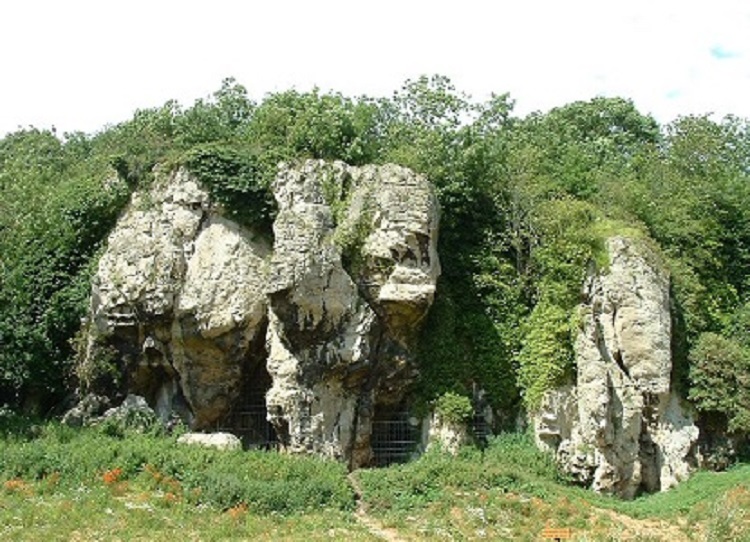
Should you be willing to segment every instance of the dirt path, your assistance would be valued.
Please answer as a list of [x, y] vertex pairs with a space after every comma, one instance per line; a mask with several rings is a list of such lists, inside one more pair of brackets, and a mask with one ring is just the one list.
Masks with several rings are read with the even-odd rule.
[[646, 538], [667, 541], [685, 540], [685, 533], [682, 528], [685, 524], [685, 520], [680, 520], [678, 524], [656, 519], [638, 519], [612, 510], [597, 508], [597, 513], [608, 518], [615, 524], [620, 526], [619, 540], [626, 540]]
[[405, 539], [401, 538], [398, 532], [394, 529], [385, 527], [375, 518], [369, 515], [367, 510], [367, 506], [362, 497], [362, 490], [355, 472], [351, 472], [348, 476], [349, 482], [354, 491], [357, 505], [355, 516], [360, 523], [374, 536], [388, 542], [405, 542]]

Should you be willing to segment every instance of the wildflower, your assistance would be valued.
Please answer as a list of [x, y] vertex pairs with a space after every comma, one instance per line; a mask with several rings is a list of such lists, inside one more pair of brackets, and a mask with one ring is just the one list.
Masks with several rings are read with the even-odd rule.
[[246, 513], [248, 509], [248, 505], [244, 502], [236, 505], [236, 506], [229, 508], [226, 512], [229, 517], [236, 521], [240, 519]]
[[4, 482], [3, 487], [6, 491], [11, 492], [30, 493], [30, 486], [24, 481], [20, 479], [12, 479]]
[[158, 470], [156, 467], [150, 464], [146, 464], [144, 469], [148, 475], [150, 475], [153, 480], [157, 485], [165, 477]]
[[119, 481], [120, 477], [122, 474], [122, 468], [116, 468], [111, 470], [106, 471], [102, 476], [103, 481], [106, 485], [110, 485], [114, 484]]
[[163, 481], [163, 485], [170, 491], [176, 493], [180, 493], [182, 489], [180, 482], [174, 478], [170, 477], [165, 477]]
[[164, 498], [165, 502], [169, 504], [174, 504], [178, 502], [179, 502], [180, 498], [179, 496], [171, 492], [167, 492], [166, 494], [165, 492]]

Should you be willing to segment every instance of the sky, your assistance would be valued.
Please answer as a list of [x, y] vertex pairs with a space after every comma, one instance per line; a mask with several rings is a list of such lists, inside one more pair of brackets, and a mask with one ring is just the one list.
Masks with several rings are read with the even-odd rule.
[[219, 89], [224, 78], [235, 77], [257, 101], [270, 92], [317, 87], [350, 95], [389, 96], [407, 80], [433, 74], [447, 75], [458, 89], [481, 101], [496, 93], [509, 92], [516, 104], [515, 114], [522, 115], [598, 96], [619, 96], [632, 99], [638, 108], [665, 124], [679, 115], [713, 113], [718, 119], [727, 113], [750, 118], [750, 3], [746, 0], [376, 0], [3, 0], [0, 4], [0, 136], [28, 126], [92, 133], [129, 118], [138, 109], [157, 107], [174, 98], [185, 107]]

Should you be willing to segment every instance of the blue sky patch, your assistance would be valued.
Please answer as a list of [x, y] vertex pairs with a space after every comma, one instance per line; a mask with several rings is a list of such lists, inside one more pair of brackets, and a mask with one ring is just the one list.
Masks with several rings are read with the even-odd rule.
[[710, 52], [712, 57], [719, 60], [731, 59], [740, 56], [737, 52], [730, 50], [719, 45], [718, 45], [711, 48]]

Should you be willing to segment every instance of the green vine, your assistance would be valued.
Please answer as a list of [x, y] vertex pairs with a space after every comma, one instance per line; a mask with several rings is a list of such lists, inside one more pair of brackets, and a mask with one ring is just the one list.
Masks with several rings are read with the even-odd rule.
[[[345, 268], [356, 275], [364, 263], [363, 249], [366, 241], [373, 229], [374, 201], [369, 187], [364, 187], [357, 191], [354, 191], [343, 200], [339, 200], [332, 207], [333, 215], [338, 217], [337, 227], [332, 240], [340, 249], [342, 253], [342, 262]], [[359, 208], [357, 213], [352, 213], [352, 209], [356, 204]]]
[[538, 410], [545, 392], [574, 379], [575, 365], [574, 341], [579, 330], [581, 317], [577, 309], [581, 301], [580, 292], [588, 270], [592, 265], [597, 274], [607, 273], [610, 265], [606, 239], [616, 236], [624, 236], [644, 246], [642, 251], [651, 263], [658, 262], [658, 256], [641, 230], [636, 227], [602, 217], [592, 204], [567, 198], [545, 202], [540, 206], [536, 224], [540, 237], [540, 246], [531, 252], [531, 261], [534, 271], [536, 304], [523, 325], [521, 348], [517, 356], [517, 379], [526, 407], [531, 410]]
[[246, 149], [222, 144], [209, 144], [200, 146], [188, 152], [182, 161], [187, 167], [209, 190], [213, 199], [224, 208], [229, 217], [246, 226], [259, 229], [263, 233], [270, 234], [276, 210], [275, 202], [261, 173], [261, 165], [255, 155]]
[[94, 324], [88, 323], [81, 328], [71, 342], [76, 352], [77, 362], [75, 371], [77, 379], [83, 392], [106, 395], [114, 393], [122, 387], [122, 368], [119, 361], [120, 356], [116, 349], [108, 343], [109, 336], [96, 333]]
[[546, 392], [572, 378], [575, 365], [574, 361], [573, 340], [570, 312], [558, 305], [542, 302], [536, 306], [526, 323], [526, 332], [523, 341], [523, 347], [518, 357], [518, 382], [523, 392], [524, 403], [532, 411], [538, 408]]
[[345, 220], [349, 202], [349, 184], [350, 180], [347, 175], [339, 174], [332, 165], [326, 164], [321, 180], [321, 190], [325, 201], [331, 210], [334, 226], [341, 224]]

